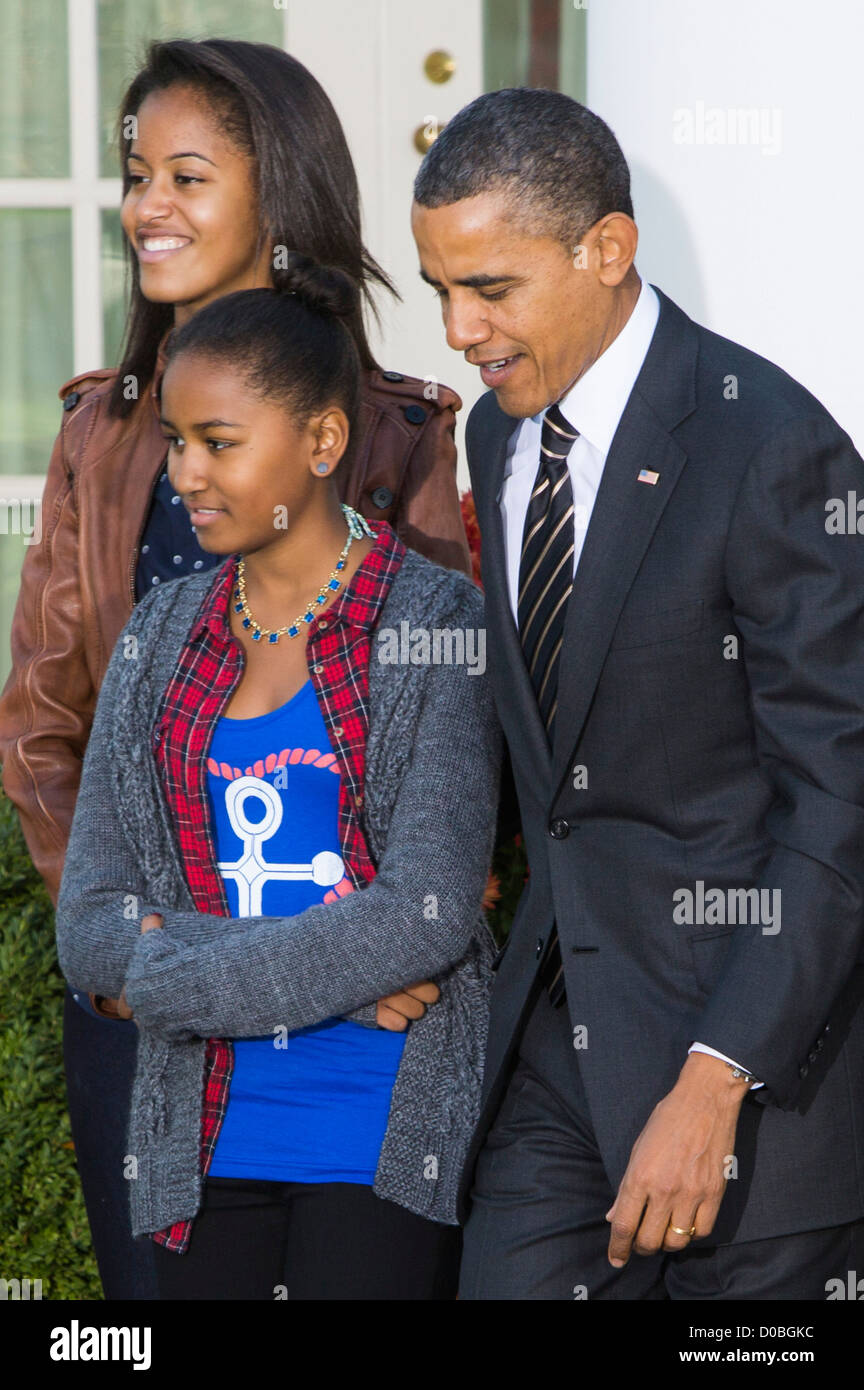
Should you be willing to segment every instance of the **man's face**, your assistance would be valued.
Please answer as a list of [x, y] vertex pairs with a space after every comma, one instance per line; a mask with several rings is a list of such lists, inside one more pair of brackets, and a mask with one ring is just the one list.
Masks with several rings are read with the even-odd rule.
[[501, 410], [514, 417], [532, 416], [559, 400], [608, 345], [609, 290], [598, 277], [602, 270], [599, 240], [594, 228], [582, 239], [587, 263], [554, 238], [527, 234], [516, 224], [500, 194], [486, 193], [437, 208], [412, 205], [412, 228], [418, 248], [422, 275], [439, 294], [448, 344], [480, 368], [483, 382], [494, 390]]

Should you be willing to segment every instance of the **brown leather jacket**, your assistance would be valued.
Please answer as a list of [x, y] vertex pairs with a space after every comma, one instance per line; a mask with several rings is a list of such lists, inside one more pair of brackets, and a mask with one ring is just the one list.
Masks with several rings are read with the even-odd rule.
[[[109, 417], [105, 406], [116, 371], [103, 370], [74, 377], [59, 390], [64, 410], [61, 429], [53, 448], [43, 496], [41, 541], [27, 549], [11, 632], [13, 668], [0, 697], [0, 755], [4, 790], [19, 812], [22, 829], [35, 866], [56, 904], [83, 760], [98, 694], [114, 645], [133, 608], [138, 549], [156, 476], [163, 466], [167, 448], [158, 421], [156, 392], [165, 363], [161, 349], [153, 383], [126, 420]], [[393, 372], [367, 371], [365, 375], [358, 441], [353, 462], [341, 483], [343, 499], [369, 517], [389, 520], [405, 544], [447, 567], [472, 573], [456, 487], [455, 413], [462, 401], [452, 389], [438, 385], [436, 400], [425, 399], [422, 381]]]

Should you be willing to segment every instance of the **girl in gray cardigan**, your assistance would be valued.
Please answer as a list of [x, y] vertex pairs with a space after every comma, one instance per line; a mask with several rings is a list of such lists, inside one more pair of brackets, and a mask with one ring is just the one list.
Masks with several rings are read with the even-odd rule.
[[500, 756], [499, 732], [486, 679], [482, 596], [469, 580], [406, 549], [385, 522], [370, 524], [339, 503], [337, 471], [357, 413], [359, 365], [344, 319], [357, 310], [351, 281], [295, 255], [290, 266], [293, 294], [258, 289], [222, 297], [177, 328], [161, 391], [169, 475], [204, 548], [230, 557], [219, 569], [161, 585], [137, 605], [112, 654], [88, 744], [56, 913], [60, 965], [72, 987], [112, 997], [138, 1025], [138, 1057], [126, 1156], [133, 1232], [154, 1241], [161, 1298], [447, 1298], [455, 1296], [459, 1243], [455, 1195], [479, 1103], [494, 945], [481, 908], [494, 839]]

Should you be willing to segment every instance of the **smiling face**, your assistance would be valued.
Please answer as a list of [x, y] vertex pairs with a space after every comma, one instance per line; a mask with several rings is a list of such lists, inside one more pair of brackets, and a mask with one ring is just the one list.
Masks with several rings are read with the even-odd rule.
[[[253, 391], [237, 368], [188, 350], [169, 362], [161, 384], [161, 417], [164, 436], [169, 441], [168, 476], [188, 511], [201, 548], [213, 554], [242, 553], [246, 555], [292, 543], [311, 516], [319, 515], [324, 491], [348, 442], [348, 422], [343, 410], [334, 406], [300, 426], [282, 403], [263, 399]], [[329, 474], [319, 472], [318, 463], [328, 462]]]
[[614, 212], [599, 220], [581, 240], [584, 256], [574, 257], [575, 250], [552, 238], [532, 235], [521, 228], [501, 193], [485, 193], [436, 208], [412, 204], [412, 228], [419, 252], [422, 276], [439, 295], [448, 344], [481, 369], [482, 382], [493, 389], [503, 412], [518, 418], [535, 415], [562, 397], [596, 360], [623, 327], [638, 296], [640, 283], [632, 264], [638, 234], [631, 218]]
[[175, 304], [175, 321], [180, 324], [209, 301], [235, 290], [271, 285], [271, 249], [268, 237], [260, 251], [255, 250], [259, 227], [257, 196], [249, 157], [221, 131], [218, 119], [201, 95], [191, 89], [177, 85], [148, 95], [137, 112], [137, 135], [127, 149], [127, 165], [132, 182], [121, 208], [122, 225], [138, 258], [141, 291], [149, 301]]

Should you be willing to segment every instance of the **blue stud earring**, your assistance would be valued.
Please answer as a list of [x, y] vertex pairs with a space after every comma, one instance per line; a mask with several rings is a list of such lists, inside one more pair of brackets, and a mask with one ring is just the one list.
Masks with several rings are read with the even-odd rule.
[[324, 473], [328, 471], [329, 466], [326, 462], [322, 462], [317, 465], [317, 471], [320, 473]]

